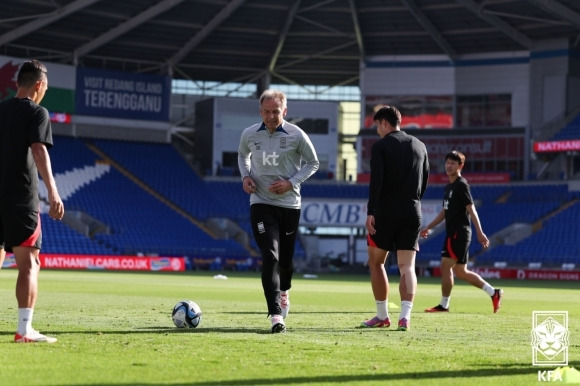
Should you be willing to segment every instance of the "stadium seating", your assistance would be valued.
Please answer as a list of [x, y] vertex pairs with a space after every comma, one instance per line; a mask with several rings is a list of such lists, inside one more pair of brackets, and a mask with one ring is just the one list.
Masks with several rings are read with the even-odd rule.
[[[55, 177], [68, 212], [78, 211], [89, 215], [110, 230], [86, 233], [76, 231], [62, 222], [55, 222], [42, 214], [44, 232], [43, 253], [103, 254], [183, 255], [204, 258], [220, 257], [246, 259], [251, 252], [233, 240], [216, 239], [205, 227], [198, 226], [211, 218], [227, 218], [236, 223], [249, 235], [250, 249], [258, 251], [251, 233], [248, 196], [242, 191], [239, 179], [225, 176], [222, 180], [205, 180], [199, 177], [175, 149], [169, 144], [146, 143], [105, 140], [86, 140], [56, 136], [54, 149], [50, 150]], [[491, 266], [501, 260], [509, 266], [522, 266], [540, 261], [544, 267], [572, 264], [580, 266], [577, 223], [580, 205], [564, 206], [580, 197], [579, 192], [569, 192], [566, 184], [509, 184], [503, 185], [472, 185], [473, 198], [479, 203], [478, 212], [486, 234], [490, 236], [515, 223], [535, 224], [542, 229], [514, 245], [495, 245], [487, 251], [482, 251], [478, 242], [472, 242], [470, 254], [478, 266]], [[302, 186], [303, 198], [344, 199], [368, 199], [368, 184], [352, 184], [313, 179]], [[440, 233], [420, 242], [417, 265], [428, 265], [432, 260], [439, 261], [444, 234]], [[442, 200], [445, 185], [430, 185], [423, 199], [430, 200]], [[296, 259], [305, 258], [307, 252], [299, 242], [296, 248]], [[100, 156], [99, 151], [107, 156]]]
[[567, 125], [560, 131], [553, 136], [550, 140], [555, 141], [565, 140], [578, 139], [580, 138], [580, 115], [575, 118]]
[[[57, 136], [55, 142], [60, 147], [51, 152], [55, 177], [61, 190], [67, 211], [82, 211], [109, 227], [110, 233], [98, 233], [90, 237], [74, 231], [63, 223], [44, 220], [45, 237], [43, 249], [44, 253], [74, 253], [131, 255], [140, 254], [146, 255], [247, 257], [248, 251], [233, 240], [218, 240], [155, 197], [115, 168], [98, 168], [104, 161], [86, 146], [81, 140]], [[186, 165], [173, 148], [167, 145], [131, 144], [111, 141], [110, 146], [118, 145], [125, 150], [118, 153], [129, 157], [118, 157], [115, 162], [127, 162], [123, 166], [149, 176], [148, 183], [157, 188], [166, 184], [180, 188], [175, 191], [159, 189], [177, 202], [187, 204], [189, 200], [195, 204], [189, 208], [207, 208], [209, 200], [212, 196], [205, 185]], [[170, 164], [169, 168], [156, 173], [155, 162], [159, 164]], [[199, 213], [199, 217], [208, 217], [210, 212], [206, 210]], [[158, 158], [153, 157], [150, 153], [157, 153]], [[79, 187], [79, 182], [89, 181]], [[66, 188], [68, 183], [76, 188]], [[86, 173], [94, 175], [87, 177]], [[150, 173], [145, 172], [149, 167]]]
[[[577, 193], [569, 192], [566, 184], [555, 184], [545, 185], [535, 184], [533, 185], [478, 185], [472, 186], [472, 194], [475, 200], [481, 202], [477, 209], [484, 231], [488, 237], [515, 223], [534, 224], [557, 210], [563, 205], [576, 197]], [[487, 251], [483, 251], [481, 246], [477, 241], [474, 231], [470, 251], [471, 260], [482, 266], [493, 266], [495, 262], [502, 261], [514, 266], [520, 266], [527, 265], [531, 260], [538, 259], [552, 265], [558, 265], [550, 256], [527, 258], [529, 250], [536, 251], [539, 247], [535, 241], [536, 234], [521, 241], [512, 247], [495, 245]], [[428, 265], [431, 260], [440, 260], [440, 252], [444, 239], [444, 234], [440, 233], [420, 244], [421, 251], [418, 255], [417, 264]], [[544, 227], [555, 227], [551, 223], [545, 222]]]
[[558, 268], [565, 264], [574, 264], [580, 267], [580, 233], [580, 229], [577, 224], [580, 213], [580, 203], [577, 202], [568, 208], [543, 221], [541, 229], [515, 245], [501, 245], [477, 257], [477, 264], [489, 266], [498, 261], [505, 261], [508, 265], [521, 267], [536, 262], [541, 262], [544, 268], [549, 267]]

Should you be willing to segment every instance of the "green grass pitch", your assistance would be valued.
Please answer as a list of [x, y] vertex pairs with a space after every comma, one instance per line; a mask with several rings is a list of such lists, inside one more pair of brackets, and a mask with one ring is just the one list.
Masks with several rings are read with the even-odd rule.
[[[520, 281], [489, 280], [491, 284], [505, 289], [501, 312], [493, 315], [490, 299], [484, 292], [461, 282], [456, 283], [451, 300], [451, 312], [447, 314], [425, 314], [423, 309], [436, 305], [440, 297], [440, 281], [435, 278], [420, 278], [409, 332], [395, 331], [399, 312], [398, 277], [391, 277], [391, 283], [390, 314], [395, 323], [388, 329], [358, 329], [359, 322], [374, 315], [375, 309], [368, 276], [321, 275], [316, 279], [305, 279], [296, 274], [291, 293], [291, 307], [286, 334], [271, 334], [258, 273], [223, 272], [228, 280], [214, 280], [214, 272], [191, 272], [182, 274], [66, 271], [41, 270], [39, 295], [34, 320], [34, 328], [60, 339], [56, 344], [14, 345], [17, 309], [14, 293], [16, 270], [0, 270], [0, 385], [119, 385], [142, 384], [207, 385], [326, 385], [335, 384], [364, 385], [405, 385], [419, 381], [421, 385], [538, 385], [538, 370], [552, 370], [532, 366], [531, 332], [533, 311], [568, 311], [569, 365], [580, 370], [580, 285], [576, 282]], [[197, 329], [181, 330], [172, 326], [171, 311], [176, 301], [192, 299], [203, 309], [203, 320]]]

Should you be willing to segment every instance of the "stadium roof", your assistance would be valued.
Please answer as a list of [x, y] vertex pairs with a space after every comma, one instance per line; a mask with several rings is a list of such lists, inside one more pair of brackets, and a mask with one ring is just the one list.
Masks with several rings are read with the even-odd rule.
[[580, 38], [580, 0], [249, 0], [2, 0], [0, 7], [0, 55], [28, 58], [87, 67], [171, 75], [175, 78], [224, 82], [254, 83], [267, 74], [271, 74], [271, 83], [310, 85], [359, 85], [360, 62], [372, 56], [432, 54], [447, 55], [452, 61], [464, 54], [528, 50], [532, 49], [534, 41], [555, 38], [568, 38], [572, 46], [577, 46]]

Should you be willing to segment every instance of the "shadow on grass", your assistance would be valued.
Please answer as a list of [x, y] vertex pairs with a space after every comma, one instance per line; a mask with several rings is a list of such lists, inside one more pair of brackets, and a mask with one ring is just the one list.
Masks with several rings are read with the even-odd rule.
[[[342, 375], [323, 375], [308, 377], [299, 376], [295, 377], [267, 378], [259, 378], [243, 379], [207, 381], [182, 383], [171, 383], [174, 385], [199, 385], [210, 386], [247, 385], [298, 384], [325, 383], [337, 384], [342, 383], [371, 382], [406, 381], [435, 380], [442, 380], [447, 378], [456, 379], [459, 377], [465, 379], [492, 377], [504, 376], [507, 377], [517, 375], [529, 375], [531, 380], [537, 380], [537, 369], [532, 368], [531, 364], [527, 364], [521, 363], [522, 364], [502, 365], [474, 370], [455, 371], [447, 370], [438, 370], [413, 373], [409, 373]], [[123, 384], [109, 383], [108, 386], [120, 386]]]
[[187, 385], [203, 385], [207, 386], [230, 385], [260, 385], [283, 384], [337, 383], [375, 382], [402, 381], [441, 380], [448, 378], [455, 379], [459, 378], [468, 379], [473, 381], [473, 378], [481, 378], [485, 382], [483, 378], [490, 377], [507, 377], [519, 375], [529, 375], [531, 380], [537, 380], [537, 374], [538, 368], [532, 367], [530, 363], [519, 363], [515, 364], [501, 364], [491, 367], [484, 367], [480, 369], [465, 370], [461, 371], [439, 370], [411, 373], [373, 374], [347, 375], [322, 375], [311, 377], [258, 378], [248, 379], [224, 380], [209, 382], [208, 381], [187, 383]]

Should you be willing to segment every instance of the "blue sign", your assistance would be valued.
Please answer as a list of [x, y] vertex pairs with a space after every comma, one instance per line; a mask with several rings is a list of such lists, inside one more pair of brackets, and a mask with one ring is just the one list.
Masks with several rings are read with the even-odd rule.
[[81, 68], [77, 68], [76, 77], [76, 101], [75, 110], [78, 115], [161, 121], [169, 121], [169, 110], [171, 87], [171, 78], [167, 76], [162, 76]]

